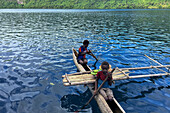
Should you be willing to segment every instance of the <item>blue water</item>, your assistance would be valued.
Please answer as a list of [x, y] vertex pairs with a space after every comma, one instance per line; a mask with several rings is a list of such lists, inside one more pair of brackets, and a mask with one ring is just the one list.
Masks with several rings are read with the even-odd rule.
[[[148, 66], [157, 64], [144, 56], [146, 54], [164, 65], [170, 65], [170, 15], [170, 10], [119, 10], [63, 10], [41, 9], [0, 9], [0, 23], [1, 27], [0, 32], [0, 113], [61, 113], [74, 111], [83, 106], [91, 96], [91, 94], [87, 87], [79, 86], [64, 87], [62, 81], [62, 76], [66, 73], [73, 73], [77, 71], [72, 59], [72, 47], [78, 50], [78, 49], [82, 44], [83, 40], [88, 39], [90, 42], [89, 48], [96, 56], [99, 60], [96, 65], [97, 69], [103, 61], [107, 61], [114, 67], [124, 68]], [[132, 113], [136, 112], [141, 113], [148, 113], [152, 112], [159, 113], [170, 113], [170, 76], [165, 76], [163, 77], [145, 78], [135, 79], [116, 81], [115, 88], [112, 89], [116, 98], [127, 113]], [[87, 107], [86, 112], [100, 113], [100, 111], [94, 99]], [[148, 70], [132, 71], [130, 75], [143, 74], [150, 74], [163, 73], [154, 69]], [[90, 65], [93, 70], [95, 61], [94, 57], [87, 56]], [[164, 71], [168, 71], [166, 69], [162, 68]]]

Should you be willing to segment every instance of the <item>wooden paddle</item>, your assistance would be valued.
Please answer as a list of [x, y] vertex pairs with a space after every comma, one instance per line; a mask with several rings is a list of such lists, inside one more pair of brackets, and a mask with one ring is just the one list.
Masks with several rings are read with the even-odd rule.
[[[93, 94], [93, 95], [83, 107], [79, 110], [74, 113], [78, 113], [79, 112], [87, 106], [95, 96], [102, 87], [107, 80], [109, 76], [109, 74], [102, 83], [98, 89], [97, 89], [95, 94]], [[116, 68], [113, 68], [110, 74], [112, 74], [115, 69]]]
[[97, 57], [90, 51], [92, 50], [89, 50], [89, 55], [93, 56], [97, 61], [98, 61]]

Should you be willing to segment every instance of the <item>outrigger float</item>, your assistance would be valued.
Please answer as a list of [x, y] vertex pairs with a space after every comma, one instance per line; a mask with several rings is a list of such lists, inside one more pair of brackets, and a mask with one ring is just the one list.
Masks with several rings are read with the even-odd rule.
[[[151, 60], [160, 65], [158, 66], [141, 67], [133, 68], [120, 68], [116, 67], [115, 71], [112, 74], [113, 81], [117, 80], [132, 79], [137, 78], [150, 77], [159, 76], [170, 75], [169, 70], [170, 72], [170, 69], [167, 67], [170, 67], [170, 65], [163, 65], [146, 55], [144, 56], [148, 57]], [[73, 60], [76, 66], [80, 72], [75, 73], [71, 74], [68, 74], [62, 75], [63, 79], [63, 82], [64, 86], [80, 85], [87, 84], [87, 85], [93, 95], [94, 91], [94, 84], [96, 79], [94, 74], [93, 76], [91, 73], [92, 71], [88, 65], [84, 68], [82, 65], [77, 62], [77, 58], [78, 54], [76, 50], [74, 49], [72, 49], [73, 55]], [[101, 112], [104, 113], [125, 113], [124, 109], [121, 106], [115, 98], [113, 98], [113, 102], [109, 103], [107, 103], [103, 96], [99, 93], [95, 96], [95, 99]], [[153, 69], [153, 68], [158, 70], [164, 73], [155, 74], [141, 75], [137, 75], [129, 76], [130, 72], [130, 70], [134, 70], [149, 69]], [[165, 69], [169, 71], [167, 72], [159, 68], [167, 68]]]

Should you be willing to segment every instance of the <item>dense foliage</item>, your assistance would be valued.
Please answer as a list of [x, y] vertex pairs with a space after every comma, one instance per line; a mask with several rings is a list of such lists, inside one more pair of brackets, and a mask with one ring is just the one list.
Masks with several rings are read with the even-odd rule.
[[[119, 9], [117, 8], [121, 9], [123, 8], [130, 9], [134, 9], [145, 8], [143, 9], [152, 8], [170, 8], [170, 0], [0, 0], [0, 8], [48, 8], [65, 9]], [[18, 3], [20, 2], [23, 2], [23, 4]]]

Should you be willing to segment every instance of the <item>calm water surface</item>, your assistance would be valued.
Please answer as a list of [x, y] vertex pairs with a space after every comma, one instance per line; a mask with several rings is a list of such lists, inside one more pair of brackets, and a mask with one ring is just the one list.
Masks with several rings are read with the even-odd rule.
[[[73, 47], [78, 50], [79, 46], [81, 46], [83, 40], [88, 39], [90, 43], [89, 47], [99, 59], [96, 65], [97, 69], [104, 60], [108, 61], [113, 66], [111, 67], [118, 66], [119, 68], [126, 67], [138, 67], [154, 65], [158, 65], [144, 56], [146, 54], [164, 65], [170, 65], [170, 10], [44, 10], [20, 10], [0, 9], [0, 113], [63, 113], [73, 111], [83, 106], [91, 96], [91, 94], [87, 87], [77, 86], [67, 87], [63, 86], [61, 76], [66, 73], [73, 73], [77, 71], [72, 59], [72, 53], [71, 48]], [[117, 81], [113, 90], [116, 98], [127, 113], [148, 113], [152, 112], [157, 113], [170, 113], [170, 77], [164, 76], [165, 77], [146, 78], [136, 79]], [[95, 101], [93, 100], [86, 110], [87, 112], [100, 113], [100, 112]], [[138, 74], [150, 74], [161, 73], [155, 69], [151, 70], [134, 71], [131, 75]], [[95, 59], [87, 55], [91, 68], [94, 63]]]

